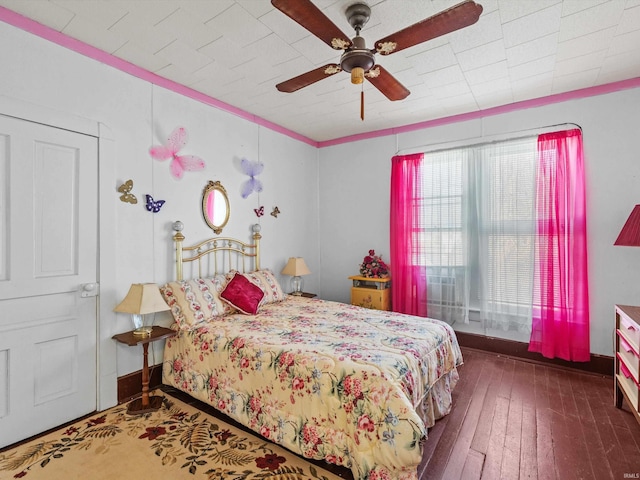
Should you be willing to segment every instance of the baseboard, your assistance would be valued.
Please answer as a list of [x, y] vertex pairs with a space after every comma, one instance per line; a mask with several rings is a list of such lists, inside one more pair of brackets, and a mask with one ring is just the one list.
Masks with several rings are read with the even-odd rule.
[[578, 370], [601, 375], [613, 376], [614, 368], [614, 357], [592, 354], [589, 362], [571, 362], [559, 359], [550, 359], [543, 357], [540, 353], [529, 352], [527, 343], [463, 332], [456, 332], [460, 346], [496, 353], [529, 361], [550, 365]]
[[[118, 377], [117, 383], [118, 395], [118, 404], [125, 403], [136, 397], [140, 396], [142, 392], [142, 370]], [[162, 364], [149, 367], [150, 375], [149, 388], [152, 390], [162, 385]]]

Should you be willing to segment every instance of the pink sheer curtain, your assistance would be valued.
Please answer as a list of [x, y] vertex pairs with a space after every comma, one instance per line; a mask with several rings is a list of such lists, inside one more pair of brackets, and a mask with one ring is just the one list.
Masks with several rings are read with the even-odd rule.
[[418, 251], [416, 231], [420, 227], [419, 205], [421, 194], [420, 181], [422, 177], [420, 170], [424, 156], [421, 152], [420, 154], [393, 156], [392, 161], [390, 206], [390, 259], [392, 275], [392, 305], [394, 311], [427, 317], [426, 298], [427, 293], [426, 276], [420, 271], [427, 267], [415, 265], [414, 253]]
[[588, 280], [587, 273], [586, 221], [583, 151], [581, 131], [577, 129], [541, 135], [538, 139], [538, 159], [536, 185], [537, 226], [536, 231], [536, 259], [532, 329], [529, 351], [538, 352], [549, 359], [555, 357], [571, 361], [590, 361]]

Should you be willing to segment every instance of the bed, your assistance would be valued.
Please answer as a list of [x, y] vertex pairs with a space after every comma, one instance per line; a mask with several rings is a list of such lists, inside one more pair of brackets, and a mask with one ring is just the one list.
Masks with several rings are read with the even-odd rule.
[[[416, 479], [428, 430], [436, 420], [448, 414], [451, 408], [451, 392], [458, 379], [457, 367], [463, 363], [455, 333], [450, 326], [440, 321], [369, 309], [328, 301], [286, 295], [271, 271], [260, 267], [260, 232], [254, 231], [251, 244], [220, 236], [185, 248], [181, 230], [174, 235], [177, 279], [160, 288], [172, 311], [178, 334], [166, 342], [163, 365], [163, 382], [207, 403], [268, 439], [308, 458], [319, 459], [350, 468], [355, 479]], [[184, 279], [186, 264], [193, 267], [188, 280]]]

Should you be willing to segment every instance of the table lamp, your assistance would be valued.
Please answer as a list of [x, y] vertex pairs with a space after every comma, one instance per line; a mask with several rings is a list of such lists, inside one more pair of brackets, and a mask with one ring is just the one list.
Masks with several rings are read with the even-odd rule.
[[144, 315], [157, 312], [170, 310], [170, 308], [163, 299], [158, 286], [154, 283], [144, 283], [142, 284], [132, 284], [125, 298], [118, 304], [114, 310], [116, 312], [132, 314], [132, 319], [134, 327], [134, 335], [146, 336], [150, 336], [153, 326], [145, 324]]
[[302, 291], [303, 281], [302, 276], [311, 273], [302, 257], [290, 257], [287, 263], [281, 272], [283, 275], [292, 275], [291, 284], [291, 295], [302, 296]]
[[635, 205], [620, 233], [614, 244], [618, 246], [640, 246], [640, 205]]

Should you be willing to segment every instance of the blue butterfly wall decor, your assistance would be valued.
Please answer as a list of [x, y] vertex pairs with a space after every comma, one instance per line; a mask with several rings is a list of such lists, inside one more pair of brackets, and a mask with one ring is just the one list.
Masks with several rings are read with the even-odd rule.
[[155, 201], [151, 195], [147, 194], [146, 195], [146, 208], [149, 212], [158, 213], [163, 205], [165, 204], [165, 200], [159, 200]]
[[241, 194], [242, 198], [247, 198], [252, 192], [261, 192], [263, 188], [262, 182], [255, 177], [263, 172], [264, 166], [263, 162], [257, 161], [253, 162], [245, 158], [241, 159], [241, 166], [243, 173], [251, 177], [246, 181], [244, 182], [241, 188]]

